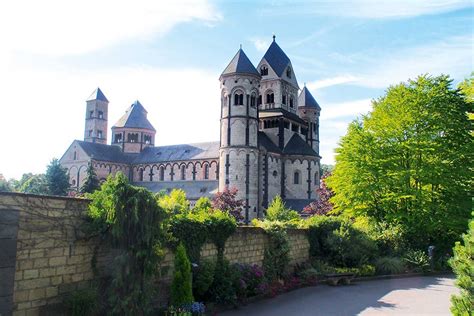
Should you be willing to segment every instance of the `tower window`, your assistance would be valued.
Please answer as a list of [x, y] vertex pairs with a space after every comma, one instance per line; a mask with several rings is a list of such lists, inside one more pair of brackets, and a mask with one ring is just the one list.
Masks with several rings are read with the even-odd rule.
[[274, 103], [274, 93], [268, 93], [266, 96], [266, 102], [267, 104]]
[[128, 142], [129, 142], [133, 143], [138, 142], [138, 133], [129, 133], [128, 136]]
[[237, 92], [234, 96], [234, 105], [243, 105], [243, 94], [237, 94]]
[[314, 175], [314, 185], [319, 185], [319, 180], [318, 182], [319, 178], [318, 180], [319, 177], [317, 171]]
[[292, 74], [291, 69], [292, 68], [288, 67], [286, 73], [287, 77], [290, 78], [292, 77]]
[[285, 129], [289, 129], [290, 128], [290, 124], [289, 121], [285, 120], [284, 121], [284, 127]]
[[256, 105], [256, 97], [253, 93], [250, 98], [250, 105], [253, 107], [257, 106]]
[[268, 68], [266, 66], [262, 66], [260, 70], [261, 74], [261, 76], [269, 75], [268, 74]]
[[99, 119], [103, 119], [104, 117], [104, 116], [102, 111], [98, 111], [98, 117]]
[[97, 138], [102, 139], [103, 138], [103, 134], [101, 130], [98, 130], [97, 133]]
[[114, 141], [115, 139], [115, 143], [119, 143], [122, 142], [122, 133], [119, 133], [115, 134]]
[[209, 166], [206, 164], [204, 167], [204, 179], [209, 179]]
[[286, 105], [286, 95], [283, 95], [282, 98], [282, 103]]
[[300, 184], [300, 175], [298, 171], [294, 172], [294, 184]]
[[140, 169], [139, 172], [139, 181], [143, 181], [144, 170], [142, 169]]
[[292, 123], [292, 128], [290, 129], [294, 132], [299, 132], [299, 125]]
[[181, 180], [185, 180], [186, 176], [185, 171], [185, 167], [183, 164], [181, 167]]
[[293, 99], [293, 97], [290, 97], [289, 99], [290, 103], [290, 107], [293, 108], [294, 104]]
[[160, 167], [159, 174], [159, 179], [160, 181], [164, 181], [164, 167]]
[[88, 132], [88, 136], [91, 137], [92, 137], [93, 133], [93, 130], [89, 130]]
[[262, 95], [259, 95], [258, 98], [258, 105], [261, 105], [262, 103]]
[[90, 111], [89, 114], [89, 118], [93, 118], [94, 111]]
[[151, 135], [144, 135], [144, 143], [147, 144], [151, 144], [152, 139]]

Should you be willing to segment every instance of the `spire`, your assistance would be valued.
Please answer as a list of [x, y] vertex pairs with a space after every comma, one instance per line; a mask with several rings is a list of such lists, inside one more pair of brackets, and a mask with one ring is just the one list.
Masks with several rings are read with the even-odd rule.
[[98, 100], [102, 101], [109, 102], [99, 87], [98, 88], [94, 90], [92, 94], [88, 97], [86, 101]]
[[276, 36], [277, 35], [273, 34], [273, 42], [275, 42]]
[[234, 74], [232, 73], [248, 74], [260, 76], [258, 72], [251, 62], [242, 49], [241, 47], [239, 50], [230, 62], [221, 75]]
[[137, 99], [126, 111], [126, 112], [117, 122], [113, 127], [119, 127], [147, 129], [155, 131], [154, 127], [152, 125], [147, 118], [147, 112], [140, 102]]
[[288, 57], [276, 42], [275, 40], [275, 36], [273, 36], [273, 41], [266, 52], [263, 58], [264, 58], [279, 77], [281, 77], [287, 67], [290, 63], [290, 59]]
[[310, 107], [315, 108], [319, 110], [321, 110], [320, 106], [319, 105], [312, 95], [309, 90], [305, 85], [298, 98], [298, 107]]

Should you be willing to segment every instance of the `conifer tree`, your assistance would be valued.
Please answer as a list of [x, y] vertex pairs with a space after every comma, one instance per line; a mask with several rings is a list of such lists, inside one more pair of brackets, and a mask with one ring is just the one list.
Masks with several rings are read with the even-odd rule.
[[50, 163], [47, 168], [45, 178], [46, 176], [46, 182], [48, 189], [48, 194], [60, 196], [66, 196], [69, 190], [70, 186], [69, 181], [69, 177], [67, 174], [66, 169], [61, 166], [58, 159], [54, 158]]
[[181, 243], [177, 248], [174, 262], [175, 266], [175, 270], [173, 279], [171, 287], [171, 303], [176, 307], [180, 307], [186, 304], [192, 303], [194, 299], [192, 292], [192, 280], [191, 265], [189, 260], [184, 246]]
[[92, 193], [96, 190], [100, 188], [99, 180], [98, 179], [94, 169], [91, 162], [89, 162], [88, 167], [86, 171], [86, 177], [85, 181], [80, 190], [81, 193]]

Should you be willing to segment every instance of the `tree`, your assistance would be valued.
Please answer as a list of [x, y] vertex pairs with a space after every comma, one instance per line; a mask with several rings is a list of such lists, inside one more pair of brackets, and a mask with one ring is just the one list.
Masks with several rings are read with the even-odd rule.
[[69, 181], [69, 177], [67, 174], [66, 169], [61, 166], [58, 159], [54, 158], [47, 167], [46, 173], [45, 177], [48, 188], [48, 193], [52, 195], [66, 196], [69, 190], [70, 186]]
[[12, 190], [12, 189], [9, 182], [4, 178], [3, 174], [0, 173], [0, 192], [11, 192]]
[[473, 139], [470, 133], [471, 125], [466, 114], [472, 111], [472, 107], [458, 90], [451, 87], [452, 81], [448, 76], [431, 77], [426, 75], [389, 88], [384, 96], [372, 102], [373, 111], [362, 118], [351, 123], [346, 134], [341, 140], [336, 152], [336, 165], [332, 176], [327, 179], [327, 185], [336, 193], [331, 200], [337, 212], [345, 212], [352, 216], [366, 216], [389, 227], [400, 225], [403, 229], [405, 241], [413, 248], [424, 249], [431, 244], [436, 244], [439, 253], [448, 250], [465, 229], [470, 215], [471, 202], [469, 195], [474, 180], [473, 168], [474, 156]]
[[333, 205], [330, 201], [330, 199], [333, 195], [333, 192], [327, 187], [326, 182], [327, 177], [331, 175], [331, 173], [326, 173], [321, 179], [321, 183], [320, 187], [316, 191], [318, 198], [303, 209], [303, 213], [310, 215], [325, 215], [329, 213], [333, 209]]
[[[49, 194], [49, 190], [45, 175], [43, 174], [38, 174], [36, 175], [32, 175], [23, 182], [24, 179], [20, 180], [20, 181], [21, 186], [18, 188], [18, 192], [44, 195]], [[28, 174], [25, 175], [28, 176]]]
[[457, 277], [456, 284], [460, 289], [459, 295], [452, 295], [451, 300], [452, 304], [451, 311], [453, 315], [472, 315], [474, 307], [474, 220], [471, 220], [469, 226], [468, 232], [463, 235], [464, 246], [460, 242], [456, 242], [454, 249], [454, 255], [449, 262]]
[[212, 206], [214, 209], [218, 209], [228, 213], [234, 217], [238, 221], [244, 220], [242, 214], [243, 208], [243, 200], [237, 200], [236, 198], [238, 190], [235, 188], [225, 188], [223, 192], [218, 192], [214, 197], [212, 201]]
[[333, 169], [334, 169], [334, 165], [326, 164], [321, 164], [321, 168], [320, 172], [321, 176], [321, 179], [331, 173], [332, 173]]
[[288, 221], [301, 219], [300, 218], [299, 214], [295, 211], [287, 208], [284, 203], [281, 197], [278, 194], [272, 201], [266, 211], [266, 220], [271, 221], [284, 221], [282, 222]]
[[192, 303], [194, 300], [192, 292], [192, 281], [191, 264], [187, 256], [185, 247], [181, 244], [178, 245], [175, 255], [175, 268], [174, 275], [171, 286], [171, 302], [174, 306], [179, 307], [183, 306], [183, 305]]
[[185, 213], [189, 212], [189, 201], [187, 200], [185, 191], [178, 189], [173, 189], [169, 195], [161, 195], [159, 198], [159, 205], [166, 211], [170, 214], [176, 214]]
[[[472, 72], [469, 78], [467, 78], [462, 82], [458, 86], [461, 92], [465, 97], [467, 102], [469, 102], [473, 107], [474, 103], [474, 72]], [[469, 115], [470, 120], [474, 120], [474, 113], [472, 113], [472, 109]]]
[[200, 197], [196, 202], [194, 208], [193, 207], [193, 212], [201, 212], [199, 211], [207, 212], [207, 213], [212, 211], [212, 204], [211, 200], [207, 197]]
[[100, 188], [100, 184], [92, 164], [93, 163], [89, 162], [88, 167], [86, 171], [86, 177], [85, 181], [80, 190], [81, 193], [92, 193], [96, 190]]

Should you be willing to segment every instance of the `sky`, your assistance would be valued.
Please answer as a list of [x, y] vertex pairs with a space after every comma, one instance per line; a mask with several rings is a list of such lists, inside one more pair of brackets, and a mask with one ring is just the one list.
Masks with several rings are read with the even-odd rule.
[[148, 111], [148, 118], [157, 130], [155, 145], [165, 145], [219, 140], [220, 91], [218, 77], [241, 46], [256, 67], [275, 35], [277, 42], [291, 60], [301, 89], [305, 83], [321, 106], [320, 133], [322, 163], [334, 164], [334, 150], [352, 120], [370, 111], [372, 100], [382, 96], [388, 87], [426, 73], [433, 75], [449, 74], [456, 85], [474, 71], [474, 3], [470, 0], [334, 0], [297, 1], [205, 0], [163, 1], [151, 0], [91, 0], [73, 1], [51, 0], [17, 0], [0, 2], [0, 133], [0, 172], [7, 178], [19, 178], [25, 172], [42, 173], [53, 157], [60, 158], [74, 139], [83, 139], [85, 100], [99, 86], [109, 100], [109, 144], [111, 126], [122, 116], [127, 107], [138, 99]]

